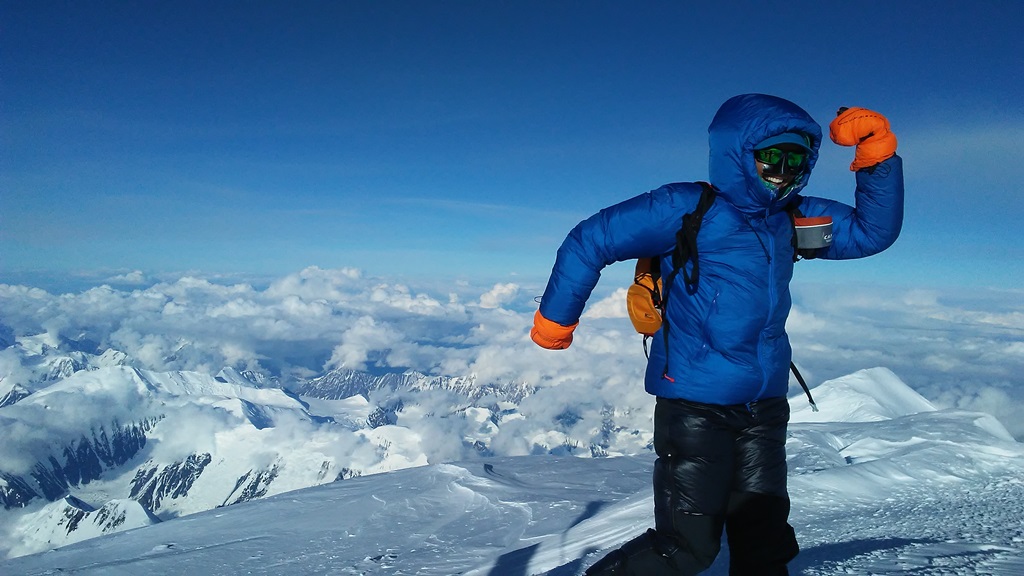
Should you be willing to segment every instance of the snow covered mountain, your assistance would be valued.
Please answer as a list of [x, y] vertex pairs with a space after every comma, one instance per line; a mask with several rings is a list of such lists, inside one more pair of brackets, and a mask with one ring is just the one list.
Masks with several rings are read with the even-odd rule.
[[21, 532], [32, 534], [35, 541], [69, 544], [133, 528], [151, 525], [161, 521], [147, 510], [144, 505], [134, 500], [111, 500], [98, 509], [72, 496], [67, 496], [45, 506], [33, 513], [25, 515], [21, 520]]
[[[6, 442], [0, 447], [0, 531], [8, 536], [0, 541], [0, 553], [13, 556], [49, 549], [93, 535], [126, 529], [319, 484], [420, 465], [495, 453], [493, 446], [504, 422], [522, 419], [516, 406], [533, 391], [521, 383], [479, 385], [470, 379], [430, 377], [412, 372], [379, 374], [339, 369], [302, 383], [295, 392], [271, 386], [268, 379], [226, 368], [215, 375], [184, 371], [156, 372], [126, 366], [126, 356], [109, 350], [97, 355], [42, 337], [22, 338], [5, 352], [18, 354], [18, 368], [1, 391], [8, 400], [0, 412]], [[534, 440], [535, 448], [563, 453], [571, 450], [556, 422], [544, 424], [545, 437]], [[607, 447], [587, 446], [584, 452], [607, 452]]]
[[[332, 482], [65, 546], [54, 551], [0, 561], [0, 573], [35, 575], [69, 572], [80, 574], [142, 573], [153, 574], [210, 573], [220, 574], [501, 575], [575, 576], [608, 549], [651, 525], [651, 453], [615, 458], [581, 458], [549, 455], [482, 458], [452, 463], [440, 463]], [[957, 410], [937, 410], [885, 369], [872, 369], [824, 383], [814, 389], [822, 412], [812, 413], [799, 395], [793, 398], [794, 411], [788, 447], [794, 524], [804, 550], [792, 564], [793, 573], [815, 576], [841, 574], [938, 575], [961, 574], [1012, 575], [1024, 573], [1024, 450], [991, 415]], [[727, 575], [727, 549], [707, 574]]]

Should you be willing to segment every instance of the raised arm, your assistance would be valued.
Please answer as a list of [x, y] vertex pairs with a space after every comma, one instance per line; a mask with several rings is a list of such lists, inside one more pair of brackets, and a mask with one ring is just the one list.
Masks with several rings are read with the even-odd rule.
[[893, 244], [901, 231], [904, 208], [904, 185], [902, 159], [896, 155], [896, 136], [891, 132], [888, 120], [880, 114], [861, 108], [842, 108], [830, 126], [830, 136], [837, 144], [856, 147], [855, 158], [851, 166], [856, 178], [855, 207], [831, 200], [813, 197], [804, 197], [799, 205], [805, 216], [831, 216], [833, 220], [833, 240], [831, 246], [818, 252], [817, 257], [828, 259], [848, 259], [865, 257], [881, 252]]

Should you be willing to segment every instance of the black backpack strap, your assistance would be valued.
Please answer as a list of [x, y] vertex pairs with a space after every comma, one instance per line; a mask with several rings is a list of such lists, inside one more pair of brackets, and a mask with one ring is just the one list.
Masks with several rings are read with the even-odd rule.
[[[697, 236], [700, 230], [704, 216], [716, 199], [717, 194], [715, 188], [707, 182], [698, 182], [702, 187], [702, 193], [694, 211], [683, 216], [681, 229], [676, 232], [676, 247], [673, 253], [672, 262], [673, 266], [672, 277], [681, 270], [688, 293], [692, 294], [696, 292], [699, 279], [699, 262], [697, 244]], [[690, 268], [686, 269], [689, 262]]]
[[797, 368], [794, 362], [791, 361], [790, 368], [807, 397], [813, 412], [818, 412], [819, 410], [814, 401], [810, 391], [802, 375]]
[[[653, 285], [652, 296], [652, 300], [655, 306], [662, 314], [662, 321], [667, 329], [664, 318], [664, 300], [668, 290], [664, 290], [664, 285], [659, 289], [659, 282], [662, 278], [661, 271], [661, 257], [654, 257], [651, 262], [650, 271]], [[649, 351], [647, 343], [648, 337], [644, 336], [643, 343], [645, 357], [649, 359]]]
[[651, 258], [649, 274], [650, 273], [653, 285], [652, 294], [652, 300], [656, 308], [661, 309], [662, 307], [664, 296], [659, 288], [659, 280], [661, 280], [660, 257]]
[[[697, 244], [697, 236], [699, 232], [705, 215], [715, 201], [717, 194], [714, 186], [706, 182], [698, 182], [703, 189], [695, 210], [682, 216], [682, 224], [676, 235], [676, 246], [672, 254], [672, 270], [663, 281], [662, 310], [663, 316], [662, 329], [665, 346], [665, 366], [663, 377], [671, 379], [668, 375], [669, 322], [667, 313], [668, 299], [671, 292], [671, 286], [677, 274], [682, 270], [686, 290], [691, 295], [696, 293], [699, 280], [699, 262]], [[689, 262], [690, 268], [686, 269]]]
[[[652, 286], [649, 288], [640, 282], [641, 276], [638, 272], [635, 276], [634, 283], [646, 289], [650, 294], [650, 298], [653, 305], [663, 317], [663, 297], [662, 290], [658, 287], [661, 280], [661, 274], [660, 255], [646, 259], [649, 260], [647, 272], [645, 273], [650, 275]], [[644, 334], [642, 340], [645, 357], [649, 359], [649, 355], [648, 340], [651, 336]], [[638, 260], [637, 270], [640, 271], [640, 263], [642, 259]]]

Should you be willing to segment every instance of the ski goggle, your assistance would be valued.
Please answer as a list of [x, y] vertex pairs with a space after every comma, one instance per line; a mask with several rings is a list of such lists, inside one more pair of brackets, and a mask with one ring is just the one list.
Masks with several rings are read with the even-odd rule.
[[797, 150], [784, 151], [777, 148], [767, 148], [754, 151], [755, 160], [764, 165], [762, 172], [771, 175], [799, 175], [806, 169], [808, 162], [808, 153], [805, 151], [795, 151]]

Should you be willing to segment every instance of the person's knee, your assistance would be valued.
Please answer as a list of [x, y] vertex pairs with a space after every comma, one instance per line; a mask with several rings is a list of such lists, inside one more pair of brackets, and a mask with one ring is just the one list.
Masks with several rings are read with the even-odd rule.
[[673, 531], [670, 536], [661, 531], [663, 547], [674, 546], [691, 558], [693, 567], [699, 570], [709, 568], [720, 552], [723, 518], [707, 515], [687, 514], [676, 512]]

